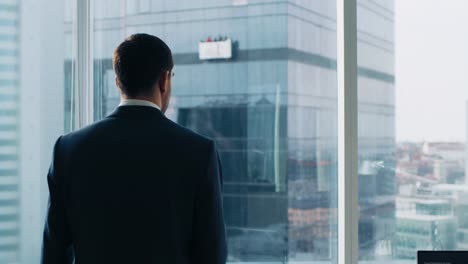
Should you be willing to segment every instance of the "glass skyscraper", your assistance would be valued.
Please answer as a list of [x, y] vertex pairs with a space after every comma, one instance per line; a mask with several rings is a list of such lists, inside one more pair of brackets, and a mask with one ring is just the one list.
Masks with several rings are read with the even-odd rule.
[[0, 4], [0, 263], [13, 263], [18, 261], [19, 250], [19, 162], [18, 158], [19, 148], [19, 138], [18, 134], [19, 130], [18, 110], [19, 86], [19, 37], [19, 1], [1, 1]]

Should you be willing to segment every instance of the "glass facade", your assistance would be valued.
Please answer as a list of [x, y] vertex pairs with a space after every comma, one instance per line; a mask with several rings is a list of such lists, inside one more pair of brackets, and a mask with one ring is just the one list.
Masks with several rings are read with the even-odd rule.
[[0, 4], [0, 263], [19, 260], [19, 154], [19, 122], [18, 118], [19, 112], [19, 34], [19, 1], [9, 1], [9, 3]]
[[412, 192], [404, 196], [397, 197], [396, 204], [397, 211], [396, 216], [396, 224], [394, 258], [403, 259], [414, 259], [415, 252], [418, 250], [453, 250], [457, 249], [457, 220], [454, 214], [453, 202], [451, 197], [443, 193], [435, 193], [432, 189], [423, 194], [418, 193], [418, 189], [414, 188]]

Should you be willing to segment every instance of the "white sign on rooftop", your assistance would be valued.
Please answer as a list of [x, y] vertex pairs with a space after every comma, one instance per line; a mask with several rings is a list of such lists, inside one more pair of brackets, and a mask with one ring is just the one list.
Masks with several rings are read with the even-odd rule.
[[228, 59], [232, 58], [232, 42], [230, 38], [220, 41], [210, 41], [200, 42], [199, 45], [199, 59], [201, 60], [224, 59]]

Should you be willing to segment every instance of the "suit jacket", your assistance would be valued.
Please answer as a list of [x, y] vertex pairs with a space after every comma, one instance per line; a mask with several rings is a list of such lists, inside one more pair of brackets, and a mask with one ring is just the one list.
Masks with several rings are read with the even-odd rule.
[[75, 264], [134, 263], [194, 263], [209, 264], [225, 263], [227, 252], [221, 193], [222, 179], [221, 168], [215, 144], [210, 140], [180, 126], [166, 118], [158, 109], [145, 106], [120, 106], [113, 114], [92, 125], [59, 138], [54, 147], [53, 161], [48, 174], [50, 196], [43, 241], [42, 264], [57, 264], [72, 263], [74, 258]]

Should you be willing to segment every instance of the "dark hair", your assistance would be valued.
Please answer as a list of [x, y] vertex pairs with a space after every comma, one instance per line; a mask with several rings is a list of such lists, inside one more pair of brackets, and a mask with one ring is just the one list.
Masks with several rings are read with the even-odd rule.
[[141, 95], [151, 95], [153, 92], [153, 86], [157, 83], [164, 72], [172, 70], [173, 66], [173, 61], [170, 48], [158, 37], [147, 34], [134, 34], [123, 41], [115, 50], [113, 56], [113, 67], [118, 81], [123, 93], [130, 97]]

